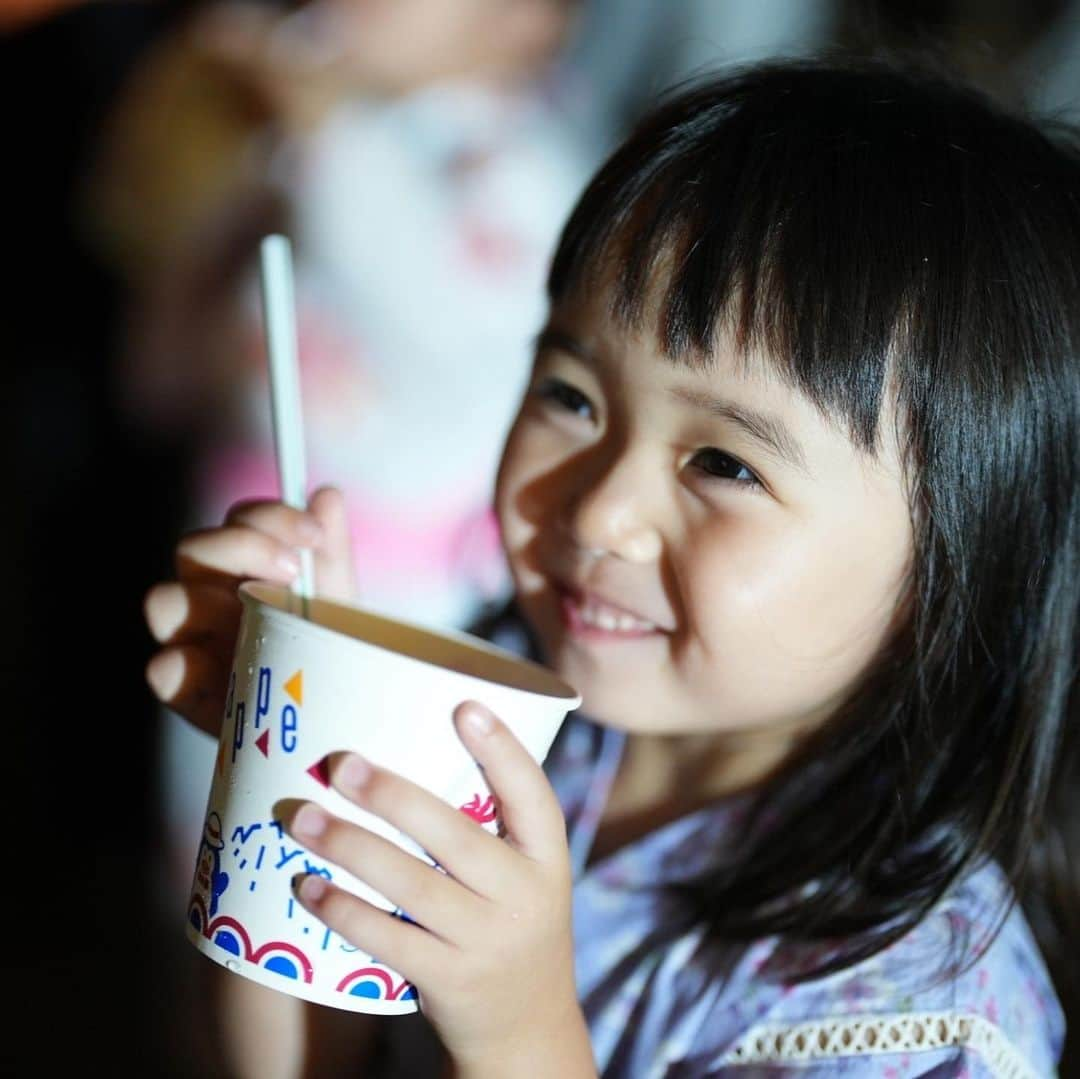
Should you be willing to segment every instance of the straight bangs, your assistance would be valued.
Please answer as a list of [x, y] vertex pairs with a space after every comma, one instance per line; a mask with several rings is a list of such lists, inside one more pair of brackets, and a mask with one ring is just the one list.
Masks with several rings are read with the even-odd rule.
[[[692, 80], [647, 119], [595, 177], [565, 227], [548, 276], [549, 299], [555, 304], [579, 288], [610, 288], [613, 316], [640, 330], [647, 315], [663, 351], [675, 362], [706, 366], [721, 335], [744, 363], [765, 362], [867, 452], [875, 452], [886, 386], [914, 397], [935, 357], [971, 347], [957, 338], [972, 305], [993, 301], [987, 286], [1001, 265], [1013, 262], [1007, 228], [997, 238], [984, 227], [1005, 213], [985, 184], [983, 147], [970, 144], [970, 132], [984, 127], [985, 101], [966, 87], [953, 83], [951, 108], [942, 108], [940, 84], [926, 90], [895, 65], [864, 59], [831, 71], [812, 61], [778, 63], [771, 87], [768, 64], [734, 70], [722, 80]], [[1042, 139], [1017, 123], [1009, 134], [1034, 145]]]

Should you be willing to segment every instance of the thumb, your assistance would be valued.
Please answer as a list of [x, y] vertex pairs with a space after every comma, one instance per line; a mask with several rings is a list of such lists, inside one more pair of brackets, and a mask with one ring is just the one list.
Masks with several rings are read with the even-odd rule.
[[324, 485], [312, 493], [307, 506], [308, 512], [318, 520], [324, 531], [323, 540], [314, 551], [314, 564], [317, 592], [329, 599], [349, 603], [354, 602], [356, 589], [352, 549], [344, 496], [338, 488]]

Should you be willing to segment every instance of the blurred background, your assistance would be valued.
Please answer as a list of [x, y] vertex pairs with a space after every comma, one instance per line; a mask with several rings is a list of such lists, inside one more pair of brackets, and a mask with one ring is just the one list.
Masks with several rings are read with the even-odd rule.
[[389, 611], [440, 624], [464, 625], [506, 592], [485, 497], [543, 307], [542, 275], [561, 220], [600, 159], [662, 90], [705, 68], [836, 44], [871, 51], [887, 46], [931, 50], [1009, 97], [1080, 119], [1080, 1], [1066, 0], [333, 0], [306, 3], [0, 0], [0, 70], [8, 119], [4, 175], [9, 270], [3, 309], [10, 505], [4, 516], [3, 692], [13, 787], [3, 831], [15, 848], [7, 892], [8, 991], [15, 999], [0, 1052], [6, 1074], [104, 1067], [163, 1077], [211, 1076], [187, 979], [191, 949], [182, 936], [183, 907], [209, 775], [206, 742], [153, 702], [142, 671], [153, 650], [140, 609], [147, 588], [172, 574], [171, 549], [182, 530], [216, 522], [234, 497], [276, 493], [268, 444], [268, 414], [253, 279], [258, 236], [282, 228], [296, 243], [311, 478], [347, 484], [365, 595]]

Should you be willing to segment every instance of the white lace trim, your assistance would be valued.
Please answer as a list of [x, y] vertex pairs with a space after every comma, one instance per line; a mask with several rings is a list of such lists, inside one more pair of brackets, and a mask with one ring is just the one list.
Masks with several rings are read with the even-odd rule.
[[962, 1047], [978, 1052], [997, 1079], [1039, 1079], [1035, 1072], [999, 1028], [981, 1016], [946, 1011], [824, 1018], [795, 1024], [756, 1024], [724, 1055], [723, 1064], [743, 1064], [800, 1061], [810, 1062], [830, 1058], [926, 1051], [950, 1047]]

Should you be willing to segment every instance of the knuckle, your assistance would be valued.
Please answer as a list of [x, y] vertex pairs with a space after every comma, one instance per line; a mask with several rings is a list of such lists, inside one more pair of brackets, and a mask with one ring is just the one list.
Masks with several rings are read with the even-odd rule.
[[250, 527], [244, 527], [239, 534], [250, 553], [251, 558], [261, 561], [271, 561], [288, 550], [287, 546], [267, 532]]
[[446, 882], [445, 876], [437, 869], [424, 863], [419, 863], [416, 867], [410, 887], [411, 900], [417, 909], [434, 907], [443, 893]]
[[326, 829], [321, 835], [305, 835], [301, 837], [303, 844], [310, 849], [321, 852], [336, 861], [357, 849], [361, 842], [358, 838], [348, 836], [348, 829], [339, 819], [329, 814]]
[[321, 903], [320, 918], [332, 927], [339, 927], [345, 937], [359, 929], [357, 913], [355, 909], [355, 901], [344, 891], [339, 887], [335, 885], [330, 890]]
[[265, 500], [253, 499], [242, 499], [234, 502], [229, 506], [224, 516], [224, 524], [229, 525], [239, 523], [258, 513], [264, 507], [271, 504]]
[[361, 792], [364, 802], [370, 806], [377, 812], [381, 808], [388, 808], [394, 802], [395, 780], [393, 775], [378, 768], [373, 768]]
[[370, 867], [379, 858], [381, 853], [376, 837], [365, 829], [330, 814], [327, 829], [320, 837], [302, 837], [304, 845], [350, 873], [361, 865]]
[[295, 550], [291, 544], [266, 531], [248, 529], [246, 532], [249, 545], [246, 550], [246, 561], [249, 566], [258, 567], [258, 572], [275, 579], [281, 574], [283, 567], [292, 565], [295, 573], [300, 568]]

